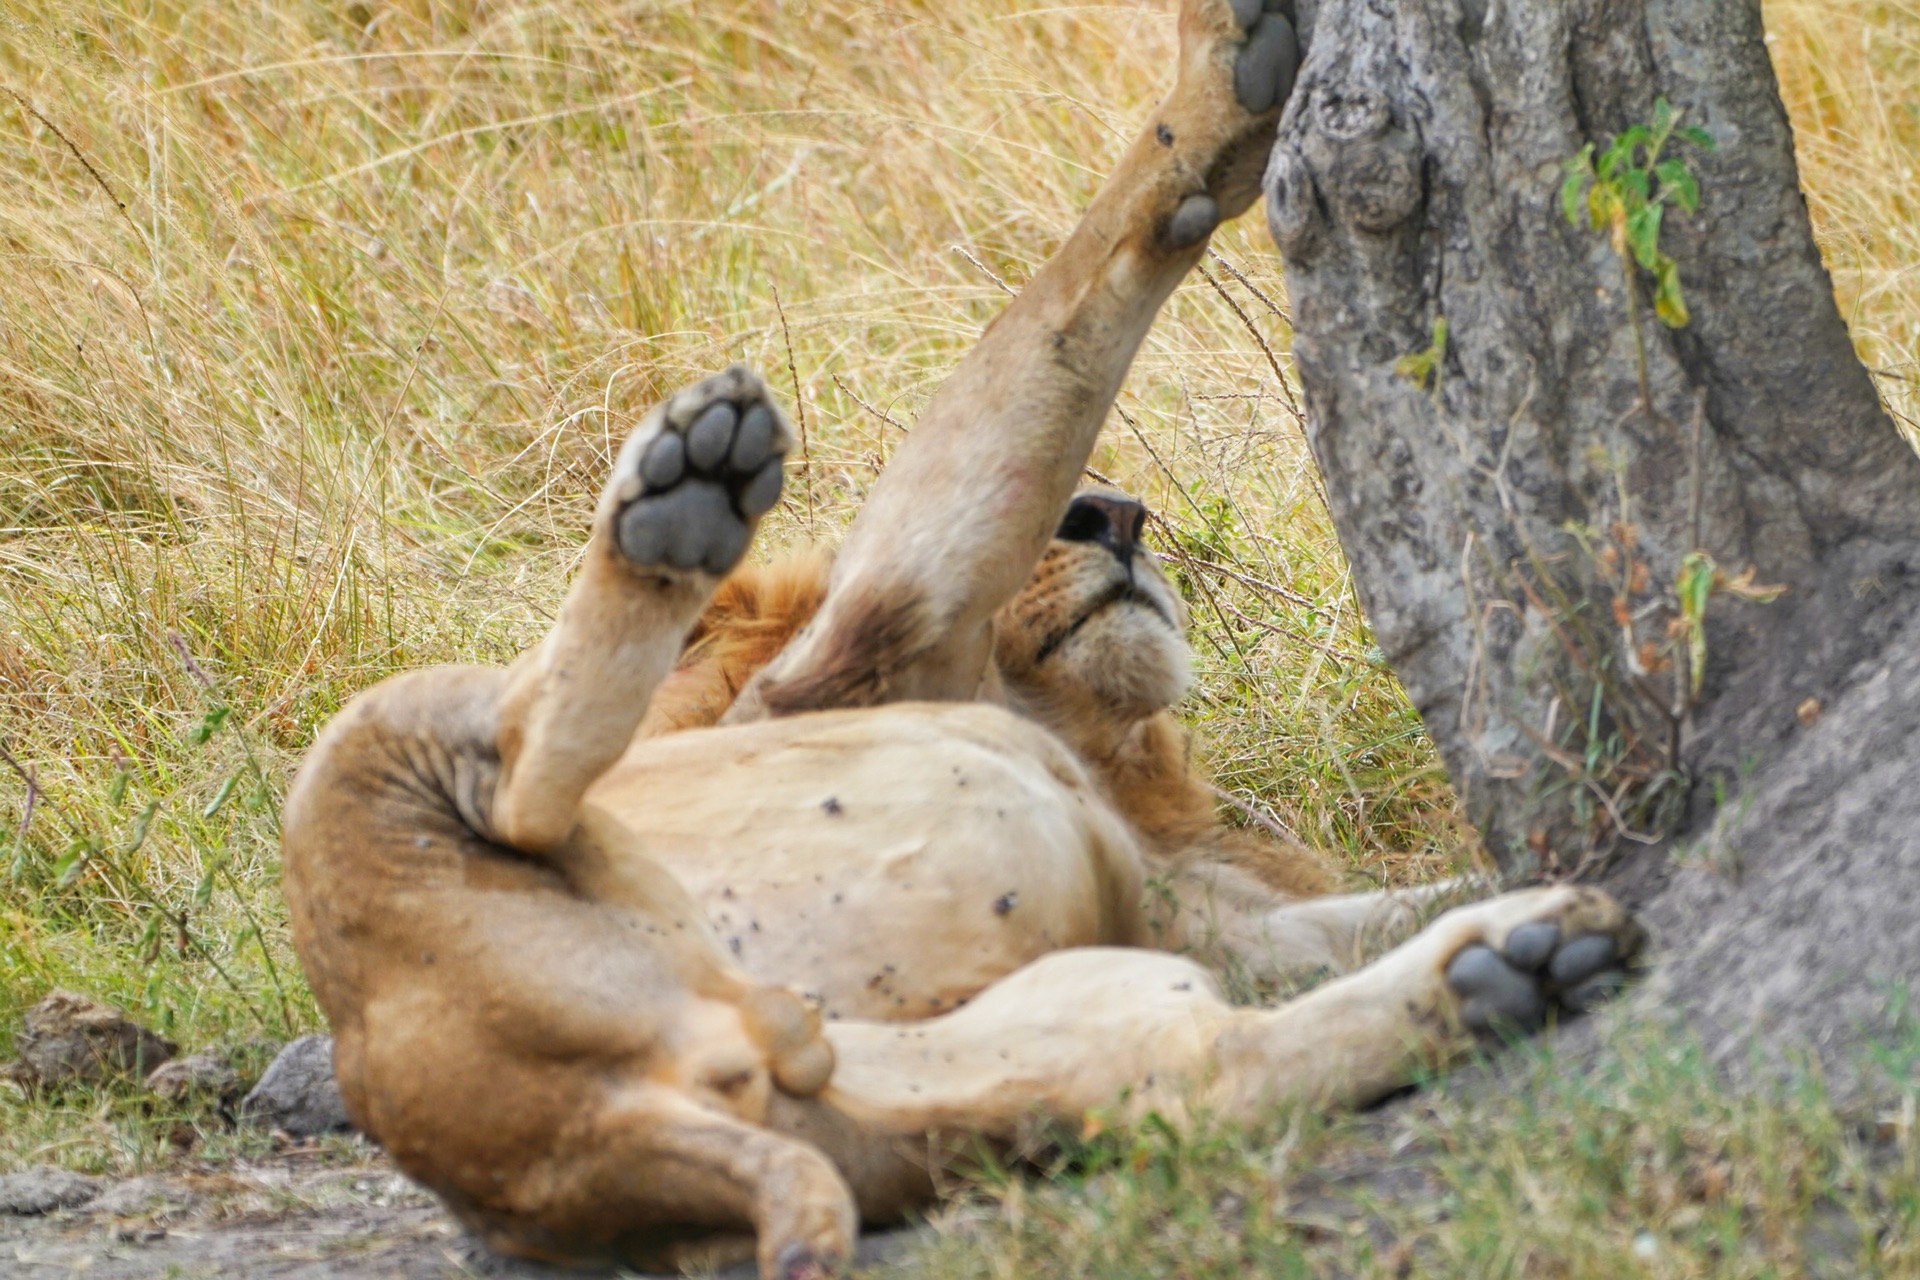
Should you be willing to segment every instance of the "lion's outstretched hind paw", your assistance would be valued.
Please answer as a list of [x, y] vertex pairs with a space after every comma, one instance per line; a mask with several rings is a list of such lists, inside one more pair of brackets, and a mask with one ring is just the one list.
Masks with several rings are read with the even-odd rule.
[[1227, 0], [1236, 23], [1247, 39], [1235, 58], [1234, 93], [1242, 108], [1258, 116], [1287, 101], [1300, 60], [1300, 49], [1289, 0]]
[[655, 431], [639, 431], [616, 462], [616, 494], [620, 503], [613, 527], [619, 551], [638, 567], [723, 574], [731, 570], [745, 552], [755, 522], [777, 502], [782, 487], [784, 458], [793, 436], [758, 376], [737, 365], [676, 393], [654, 417]]
[[1492, 937], [1461, 947], [1444, 968], [1446, 984], [1460, 1001], [1460, 1020], [1475, 1034], [1512, 1030], [1531, 1030], [1543, 1024], [1552, 1007], [1579, 1013], [1612, 995], [1626, 983], [1625, 966], [1642, 941], [1641, 932], [1610, 898], [1590, 891], [1579, 891], [1547, 916], [1514, 925], [1496, 945]]

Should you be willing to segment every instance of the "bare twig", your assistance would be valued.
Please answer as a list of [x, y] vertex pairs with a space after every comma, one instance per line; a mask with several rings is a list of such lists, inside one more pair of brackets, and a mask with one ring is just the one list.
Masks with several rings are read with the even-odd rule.
[[989, 268], [971, 252], [962, 245], [955, 244], [951, 246], [952, 251], [961, 255], [1005, 293], [1009, 296], [1017, 296], [1017, 292], [1003, 279]]
[[1234, 278], [1265, 305], [1271, 314], [1291, 326], [1291, 316], [1262, 290], [1257, 286], [1237, 267], [1228, 260], [1215, 249], [1209, 247], [1208, 254], [1221, 268]]
[[204, 690], [213, 690], [215, 683], [214, 679], [197, 660], [183, 636], [178, 631], [168, 631], [167, 642], [175, 651], [189, 675]]
[[0, 759], [20, 777], [25, 787], [25, 796], [22, 817], [15, 834], [16, 844], [25, 838], [31, 825], [41, 793], [37, 780], [36, 771], [22, 765], [11, 753], [4, 744], [0, 742]]
[[1199, 270], [1201, 275], [1223, 299], [1245, 327], [1265, 356], [1276, 378], [1281, 398], [1297, 422], [1304, 428], [1306, 420], [1304, 413], [1293, 395], [1275, 352], [1244, 310], [1213, 275], [1202, 266]]
[[145, 238], [132, 218], [126, 204], [117, 197], [104, 177], [85, 155], [74, 141], [51, 120], [32, 105], [28, 99], [10, 87], [0, 86], [27, 113], [56, 136], [82, 166], [134, 232], [137, 238], [144, 244]]
[[906, 425], [866, 401], [849, 387], [836, 373], [830, 377], [837, 388], [854, 401], [870, 414], [884, 423], [897, 429], [904, 434], [911, 430]]
[[1258, 808], [1242, 797], [1215, 784], [1208, 783], [1209, 788], [1216, 797], [1228, 804], [1275, 838], [1296, 845], [1303, 845], [1304, 841], [1268, 811]]
[[789, 328], [782, 301], [776, 283], [771, 286], [784, 337], [789, 371], [792, 382], [796, 414], [799, 422], [802, 459], [801, 470], [803, 489], [805, 494], [809, 535], [814, 534], [815, 516], [811, 472], [808, 421]]

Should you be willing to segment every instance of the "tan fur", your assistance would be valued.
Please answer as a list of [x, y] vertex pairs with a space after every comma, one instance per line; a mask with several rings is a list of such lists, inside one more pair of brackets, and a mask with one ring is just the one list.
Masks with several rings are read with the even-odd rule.
[[[1070, 705], [1057, 711], [1070, 722], [1043, 721], [1077, 748], [1107, 797], [1132, 829], [1147, 856], [1164, 870], [1203, 860], [1237, 868], [1267, 888], [1295, 898], [1332, 893], [1340, 884], [1339, 872], [1325, 856], [1298, 843], [1224, 825], [1212, 781], [1194, 764], [1191, 734], [1170, 710], [1158, 708], [1142, 719], [1114, 728], [1106, 716]], [[810, 622], [826, 597], [832, 557], [811, 548], [763, 565], [743, 565], [724, 580], [693, 628], [676, 667], [657, 691], [639, 730], [640, 738], [719, 724], [743, 687]], [[1051, 612], [1077, 603], [1061, 586], [1075, 563], [1107, 554], [1098, 548], [1056, 542], [1020, 597], [995, 617], [996, 637], [1014, 629], [1040, 633], [1065, 624]], [[1005, 653], [1013, 646], [997, 638], [995, 651]]]
[[849, 1260], [859, 1221], [887, 1221], [927, 1202], [948, 1160], [1010, 1146], [1037, 1118], [1074, 1125], [1093, 1107], [1247, 1117], [1285, 1097], [1327, 1105], [1368, 1102], [1473, 1043], [1446, 966], [1468, 944], [1498, 946], [1524, 923], [1610, 935], [1625, 956], [1638, 935], [1618, 904], [1591, 889], [1539, 889], [1453, 910], [1383, 959], [1276, 1009], [1234, 1008], [1198, 958], [1255, 976], [1350, 963], [1368, 929], [1411, 927], [1420, 904], [1379, 894], [1293, 899], [1326, 875], [1324, 863], [1223, 830], [1169, 708], [1185, 685], [1184, 610], [1150, 557], [1051, 537], [1122, 377], [1156, 310], [1205, 248], [1165, 239], [1174, 209], [1203, 191], [1230, 217], [1250, 205], [1275, 116], [1242, 112], [1230, 87], [1241, 35], [1224, 0], [1182, 0], [1180, 79], [1074, 233], [962, 362], [877, 483], [820, 589], [817, 563], [714, 578], [625, 558], [619, 525], [649, 447], [716, 397], [766, 402], [766, 387], [738, 366], [674, 397], [623, 443], [555, 629], [507, 671], [444, 667], [393, 678], [355, 699], [316, 739], [284, 807], [283, 864], [294, 944], [335, 1035], [336, 1074], [351, 1117], [497, 1249], [541, 1258], [618, 1258], [647, 1268], [754, 1253], [765, 1280], [817, 1280]]

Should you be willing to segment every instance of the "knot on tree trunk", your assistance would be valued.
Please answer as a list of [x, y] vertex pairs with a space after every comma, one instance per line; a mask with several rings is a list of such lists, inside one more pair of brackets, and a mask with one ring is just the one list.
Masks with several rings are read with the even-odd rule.
[[1421, 163], [1423, 150], [1416, 123], [1397, 118], [1388, 96], [1379, 90], [1336, 83], [1319, 83], [1307, 94], [1292, 134], [1296, 140], [1279, 145], [1270, 160], [1265, 186], [1270, 230], [1285, 253], [1304, 250], [1323, 200], [1332, 219], [1369, 234], [1384, 235], [1409, 221], [1422, 203]]

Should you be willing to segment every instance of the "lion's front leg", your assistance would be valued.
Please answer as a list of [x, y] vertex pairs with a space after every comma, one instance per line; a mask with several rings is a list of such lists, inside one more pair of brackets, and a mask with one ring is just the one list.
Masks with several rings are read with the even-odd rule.
[[1061, 249], [1030, 281], [943, 385], [876, 484], [838, 555], [826, 604], [807, 631], [741, 693], [728, 720], [909, 699], [970, 700], [979, 695], [990, 657], [989, 619], [1026, 581], [1067, 505], [1129, 366], [1161, 305], [1202, 255], [1214, 227], [1250, 207], [1298, 57], [1292, 26], [1283, 12], [1263, 12], [1261, 0], [1185, 0], [1180, 15], [1181, 52], [1177, 82]]

